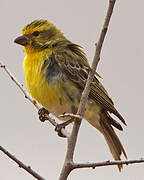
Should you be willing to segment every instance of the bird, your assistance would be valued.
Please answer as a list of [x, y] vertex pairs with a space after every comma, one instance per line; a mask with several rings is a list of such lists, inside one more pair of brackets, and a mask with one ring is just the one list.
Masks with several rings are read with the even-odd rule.
[[[39, 102], [43, 107], [52, 113], [57, 117], [65, 112], [76, 114], [80, 101], [81, 96], [87, 81], [88, 75], [91, 70], [88, 60], [81, 46], [71, 42], [65, 36], [53, 23], [45, 19], [39, 19], [31, 22], [22, 29], [21, 36], [17, 37], [14, 41], [16, 43], [23, 46], [24, 48], [25, 57], [23, 63], [24, 70], [26, 83], [28, 91], [35, 100]], [[127, 155], [121, 142], [114, 129], [115, 128], [121, 131], [123, 130], [121, 124], [114, 119], [111, 114], [115, 115], [123, 124], [127, 125], [124, 119], [121, 115], [116, 109], [112, 100], [105, 89], [100, 81], [100, 77], [98, 73], [96, 73], [92, 83], [91, 82], [90, 90], [86, 107], [84, 114], [84, 118], [95, 128], [103, 135], [107, 143], [109, 148], [112, 155], [115, 160], [121, 160], [122, 153], [127, 160]], [[119, 172], [122, 168], [122, 165], [118, 165]]]

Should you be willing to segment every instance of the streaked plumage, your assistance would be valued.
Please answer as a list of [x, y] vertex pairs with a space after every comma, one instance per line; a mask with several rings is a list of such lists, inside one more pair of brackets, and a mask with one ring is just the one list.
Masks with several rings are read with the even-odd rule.
[[[73, 43], [66, 39], [64, 35], [51, 23], [46, 20], [36, 20], [26, 26], [22, 31], [23, 35], [17, 38], [15, 42], [24, 46], [24, 49], [26, 56], [24, 60], [24, 67], [26, 82], [28, 90], [34, 99], [35, 99], [47, 109], [51, 112], [57, 116], [65, 112], [76, 113], [79, 103], [82, 92], [85, 86], [88, 74], [91, 69], [88, 62], [84, 52], [82, 51], [81, 47]], [[99, 76], [96, 72], [96, 75], [91, 85], [89, 97], [84, 116], [90, 124], [99, 130], [104, 136], [109, 146], [111, 152], [115, 160], [119, 160], [122, 152], [126, 158], [126, 154], [122, 145], [119, 139], [114, 131], [112, 127], [113, 126], [122, 131], [122, 126], [109, 115], [112, 113], [116, 116], [125, 124], [126, 124], [123, 118], [115, 108], [113, 102], [104, 88], [97, 78]], [[119, 170], [123, 167], [119, 164]]]

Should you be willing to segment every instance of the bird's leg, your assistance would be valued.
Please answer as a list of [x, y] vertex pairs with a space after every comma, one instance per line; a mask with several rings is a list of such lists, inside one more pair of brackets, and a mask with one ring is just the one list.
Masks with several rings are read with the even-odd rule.
[[67, 117], [71, 117], [71, 118], [63, 123], [59, 124], [56, 125], [55, 131], [57, 131], [59, 136], [64, 137], [62, 133], [61, 134], [61, 129], [64, 128], [77, 119], [81, 119], [82, 117], [76, 114], [66, 113], [64, 112], [63, 114], [58, 117], [64, 118]]
[[48, 119], [47, 116], [49, 113], [49, 111], [42, 107], [43, 108], [39, 109], [38, 113], [39, 117], [39, 120], [42, 122], [46, 121]]
[[63, 128], [64, 128], [74, 121], [75, 119], [73, 116], [72, 118], [64, 122], [65, 123], [57, 124], [57, 125], [55, 129], [55, 130], [58, 134], [60, 137], [67, 137], [63, 135], [61, 131], [62, 129]]
[[[55, 126], [55, 130], [58, 134], [60, 137], [67, 137], [65, 136], [64, 136], [61, 130], [63, 129], [61, 128], [64, 128], [75, 120], [75, 117], [72, 117], [72, 118], [64, 122], [65, 123], [57, 124]], [[47, 114], [48, 115], [49, 115], [49, 111], [42, 107], [43, 108], [39, 109], [38, 113], [40, 121], [43, 122], [47, 120], [48, 120]]]
[[55, 131], [60, 132], [61, 132], [61, 129], [64, 128], [74, 121], [75, 119], [73, 116], [72, 118], [64, 122], [65, 123], [57, 124], [57, 125], [55, 129]]
[[[39, 109], [38, 113], [40, 121], [43, 122], [47, 120], [48, 120], [47, 114], [48, 115], [49, 115], [49, 111], [42, 107], [43, 108]], [[66, 128], [64, 127], [69, 124], [70, 122], [69, 123], [66, 121], [68, 123], [64, 123], [55, 125], [55, 131], [57, 132], [60, 137], [65, 137], [67, 136], [63, 135], [62, 131], [61, 133], [62, 128]], [[64, 124], [66, 125], [63, 125]]]

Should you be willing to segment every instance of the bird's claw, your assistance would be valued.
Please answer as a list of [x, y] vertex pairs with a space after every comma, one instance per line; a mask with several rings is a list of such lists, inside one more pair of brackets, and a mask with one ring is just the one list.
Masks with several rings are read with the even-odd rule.
[[64, 123], [60, 124], [58, 124], [56, 125], [55, 130], [58, 134], [60, 137], [64, 137], [65, 138], [67, 136], [63, 135], [62, 131], [63, 130], [61, 129], [66, 127], [62, 124]]
[[39, 120], [42, 122], [46, 121], [48, 119], [47, 116], [49, 113], [49, 111], [44, 108], [40, 108], [42, 109], [39, 109], [38, 113], [39, 117]]

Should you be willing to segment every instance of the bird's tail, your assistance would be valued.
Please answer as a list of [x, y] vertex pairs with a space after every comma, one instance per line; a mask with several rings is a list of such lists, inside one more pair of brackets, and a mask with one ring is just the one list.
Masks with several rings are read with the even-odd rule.
[[[101, 126], [101, 130], [103, 131], [101, 131], [104, 136], [109, 147], [110, 151], [112, 155], [115, 160], [121, 160], [120, 155], [121, 157], [122, 152], [127, 160], [127, 156], [125, 151], [118, 137], [115, 132], [110, 123], [104, 119], [102, 119], [107, 117], [107, 118], [109, 117], [105, 114], [104, 114], [102, 115], [101, 116], [100, 124]], [[121, 171], [122, 167], [122, 165], [118, 165], [119, 171]]]
[[[115, 160], [121, 160], [120, 156], [121, 156], [122, 152], [125, 157], [127, 160], [127, 156], [125, 151], [121, 143], [112, 126], [113, 126], [120, 130], [123, 130], [120, 124], [111, 117], [110, 116], [107, 112], [103, 111], [104, 112], [100, 112], [97, 118], [87, 118], [88, 122], [97, 129], [103, 134], [109, 147], [110, 151], [112, 155]], [[122, 167], [122, 165], [118, 165], [119, 171], [121, 171]]]

